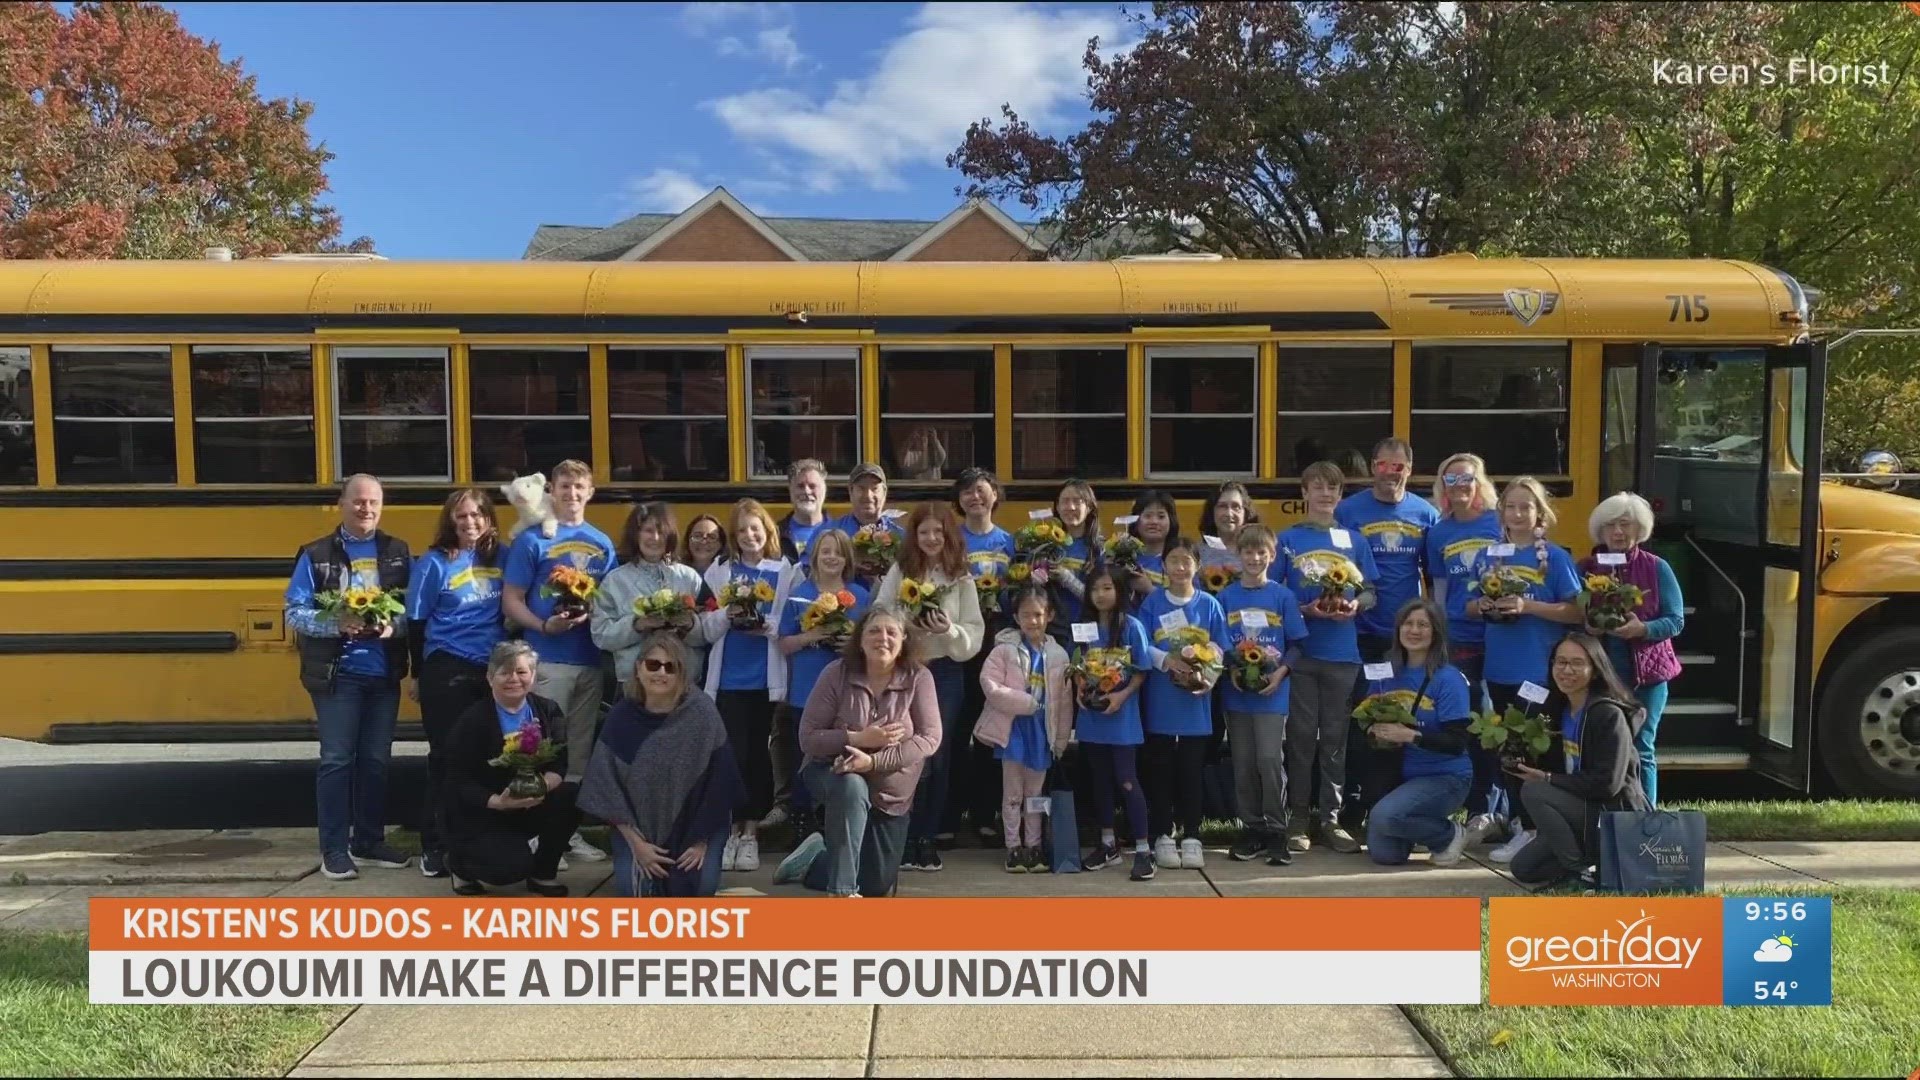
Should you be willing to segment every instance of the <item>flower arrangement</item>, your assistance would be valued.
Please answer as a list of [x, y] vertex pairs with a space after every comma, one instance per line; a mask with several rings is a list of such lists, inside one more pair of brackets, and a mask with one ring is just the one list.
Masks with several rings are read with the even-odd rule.
[[1352, 717], [1363, 730], [1371, 730], [1376, 724], [1396, 724], [1412, 727], [1418, 727], [1418, 721], [1414, 714], [1414, 692], [1406, 690], [1395, 690], [1369, 695], [1362, 700], [1352, 713]]
[[1274, 647], [1252, 639], [1247, 639], [1237, 644], [1232, 654], [1232, 666], [1228, 671], [1233, 685], [1243, 691], [1258, 693], [1264, 690], [1268, 681], [1281, 666], [1283, 658], [1281, 652]]
[[[1530, 583], [1519, 569], [1505, 564], [1498, 564], [1485, 571], [1469, 584], [1469, 593], [1491, 601], [1509, 597], [1524, 596]], [[1487, 621], [1502, 622], [1511, 622], [1518, 616], [1489, 613], [1484, 616]]]
[[1129, 533], [1121, 532], [1107, 539], [1102, 548], [1103, 559], [1119, 574], [1126, 575], [1139, 573], [1139, 560], [1144, 551], [1144, 545], [1140, 540]]
[[1065, 551], [1071, 541], [1064, 527], [1056, 519], [1044, 518], [1032, 522], [1018, 530], [1014, 536], [1016, 554], [1030, 562], [1047, 562], [1057, 558]]
[[1188, 664], [1194, 673], [1190, 678], [1174, 677], [1175, 685], [1196, 694], [1205, 693], [1211, 690], [1224, 670], [1224, 655], [1220, 646], [1214, 643], [1204, 629], [1190, 625], [1167, 632], [1168, 650]]
[[1356, 598], [1365, 584], [1358, 569], [1345, 561], [1329, 562], [1315, 560], [1308, 562], [1301, 572], [1304, 585], [1318, 593], [1310, 605], [1324, 611], [1345, 601]]
[[854, 554], [854, 568], [856, 576], [878, 579], [884, 576], [897, 560], [901, 536], [889, 527], [885, 520], [859, 528], [852, 539]]
[[1200, 576], [1200, 583], [1205, 590], [1212, 594], [1218, 594], [1234, 582], [1239, 577], [1231, 567], [1223, 564], [1215, 564], [1202, 569]]
[[1538, 762], [1551, 747], [1551, 733], [1544, 718], [1525, 713], [1517, 707], [1510, 706], [1504, 713], [1496, 710], [1474, 715], [1468, 729], [1470, 734], [1478, 738], [1483, 749], [1499, 751], [1503, 769], [1510, 769], [1513, 764], [1521, 762]]
[[557, 751], [553, 740], [544, 733], [536, 719], [527, 719], [514, 731], [504, 736], [500, 755], [488, 762], [489, 766], [514, 769], [515, 774], [506, 791], [508, 795], [520, 798], [544, 797], [547, 793], [546, 783], [539, 774], [542, 767], [554, 760]]
[[397, 618], [405, 615], [404, 595], [399, 591], [384, 591], [376, 587], [354, 586], [339, 591], [316, 594], [314, 598], [315, 607], [324, 614], [336, 618], [342, 614], [349, 614], [360, 620], [363, 626], [358, 636], [377, 637]]
[[676, 593], [671, 589], [663, 588], [650, 594], [644, 594], [636, 598], [633, 605], [633, 613], [640, 618], [660, 618], [670, 627], [691, 627], [696, 607], [694, 597]]
[[902, 577], [897, 598], [912, 619], [918, 620], [939, 608], [951, 586], [940, 585], [930, 579], [917, 579]]
[[1067, 668], [1067, 675], [1074, 680], [1078, 688], [1077, 698], [1080, 705], [1091, 711], [1105, 711], [1110, 701], [1110, 696], [1124, 685], [1133, 672], [1130, 650], [1124, 647], [1110, 648], [1084, 648], [1077, 649]]
[[1007, 582], [1010, 587], [1016, 588], [1028, 584], [1033, 578], [1033, 566], [1026, 562], [1013, 562], [1009, 567], [1007, 574]]
[[839, 648], [852, 632], [854, 624], [850, 613], [856, 602], [854, 595], [845, 589], [822, 594], [812, 601], [799, 618], [802, 631], [825, 630], [825, 635], [819, 644], [830, 649]]
[[718, 599], [720, 606], [727, 609], [730, 622], [735, 629], [752, 630], [765, 626], [764, 605], [770, 603], [776, 598], [773, 586], [763, 579], [752, 577], [736, 577], [728, 582], [722, 589]]
[[996, 573], [989, 571], [975, 578], [974, 583], [983, 617], [1000, 613], [1002, 609], [1001, 592], [1004, 585]]
[[1615, 630], [1629, 622], [1645, 599], [1644, 591], [1637, 586], [1606, 574], [1591, 574], [1586, 576], [1577, 601], [1584, 615], [1587, 626], [1599, 632]]
[[553, 567], [546, 582], [541, 589], [541, 596], [555, 599], [555, 614], [570, 617], [587, 614], [598, 590], [598, 582], [591, 574], [561, 562]]

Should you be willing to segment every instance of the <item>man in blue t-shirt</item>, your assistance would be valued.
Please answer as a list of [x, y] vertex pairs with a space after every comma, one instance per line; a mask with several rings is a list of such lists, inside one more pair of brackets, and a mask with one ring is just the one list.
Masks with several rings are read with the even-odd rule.
[[[333, 881], [357, 878], [359, 865], [404, 869], [411, 859], [384, 842], [387, 773], [402, 683], [408, 669], [404, 618], [362, 618], [346, 608], [343, 595], [348, 588], [376, 589], [404, 598], [410, 579], [412, 558], [405, 542], [378, 530], [385, 498], [379, 480], [361, 473], [346, 480], [340, 496], [341, 526], [300, 548], [284, 597], [284, 619], [296, 635], [301, 683], [313, 701], [320, 746], [316, 796], [322, 874]], [[322, 595], [343, 600], [323, 611]]]
[[[585, 510], [595, 491], [590, 467], [575, 459], [557, 464], [550, 486], [557, 527], [550, 538], [539, 524], [530, 524], [515, 537], [506, 559], [501, 606], [509, 623], [520, 628], [539, 658], [534, 693], [559, 703], [565, 715], [564, 743], [569, 749], [566, 781], [581, 781], [596, 735], [603, 684], [602, 654], [590, 636], [590, 603], [573, 615], [558, 612], [560, 597], [544, 594], [554, 567], [565, 565], [599, 582], [615, 567], [615, 547], [608, 535], [586, 521]], [[574, 833], [569, 854], [584, 861], [599, 861], [607, 856]]]
[[[1375, 606], [1360, 613], [1355, 622], [1362, 663], [1377, 663], [1386, 657], [1398, 611], [1409, 601], [1423, 596], [1423, 572], [1427, 530], [1439, 523], [1442, 514], [1427, 500], [1407, 491], [1414, 456], [1409, 442], [1390, 436], [1377, 442], [1372, 455], [1373, 486], [1344, 498], [1335, 511], [1336, 523], [1365, 539], [1379, 574]], [[1364, 770], [1349, 769], [1342, 808], [1348, 830], [1356, 834], [1372, 797], [1361, 789]], [[1357, 724], [1348, 726], [1348, 762], [1364, 761], [1368, 746], [1363, 730]], [[1356, 680], [1351, 704], [1356, 705], [1365, 695], [1365, 680]]]
[[803, 458], [792, 462], [787, 471], [791, 511], [780, 523], [779, 543], [783, 554], [804, 578], [808, 564], [807, 554], [814, 538], [820, 532], [835, 525], [826, 518], [824, 510], [827, 485], [825, 463], [813, 458]]
[[[885, 472], [877, 463], [861, 462], [849, 474], [848, 488], [851, 511], [835, 523], [837, 527], [846, 532], [850, 539], [856, 539], [860, 529], [881, 524], [905, 544], [905, 529], [899, 519], [906, 517], [906, 512], [887, 509], [888, 483]], [[875, 588], [886, 572], [870, 573], [857, 568], [852, 578], [870, 589]]]

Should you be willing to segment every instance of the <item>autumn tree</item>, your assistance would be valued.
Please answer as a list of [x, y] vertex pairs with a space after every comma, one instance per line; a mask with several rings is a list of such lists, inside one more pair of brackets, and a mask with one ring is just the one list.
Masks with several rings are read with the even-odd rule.
[[182, 27], [175, 14], [153, 3], [80, 3], [66, 15], [47, 2], [0, 4], [0, 258], [197, 258], [208, 246], [226, 246], [244, 257], [318, 248], [337, 239], [341, 226], [334, 209], [317, 201], [328, 185], [322, 168], [333, 155], [310, 140], [305, 126], [313, 107], [304, 101], [262, 100], [254, 78]]

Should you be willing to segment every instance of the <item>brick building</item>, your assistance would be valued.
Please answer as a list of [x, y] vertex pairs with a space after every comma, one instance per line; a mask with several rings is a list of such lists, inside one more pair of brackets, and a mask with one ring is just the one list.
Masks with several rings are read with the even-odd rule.
[[540, 225], [522, 257], [529, 260], [592, 261], [1012, 261], [1046, 259], [1046, 245], [1036, 226], [1020, 224], [986, 201], [969, 200], [938, 221], [761, 217], [720, 186], [679, 214], [640, 213], [608, 227]]

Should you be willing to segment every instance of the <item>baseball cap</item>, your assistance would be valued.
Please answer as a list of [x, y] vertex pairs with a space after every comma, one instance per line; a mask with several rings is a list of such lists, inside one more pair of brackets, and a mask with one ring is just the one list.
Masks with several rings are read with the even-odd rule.
[[884, 484], [888, 481], [884, 470], [877, 464], [870, 462], [862, 462], [855, 467], [849, 475], [848, 482], [850, 486], [864, 479], [871, 478]]

